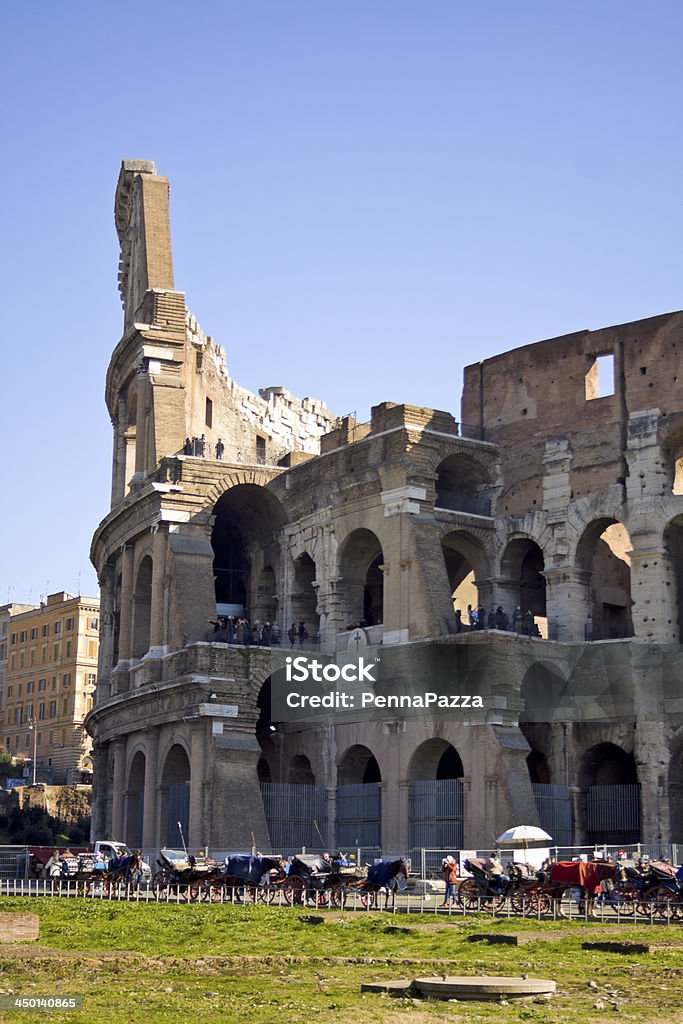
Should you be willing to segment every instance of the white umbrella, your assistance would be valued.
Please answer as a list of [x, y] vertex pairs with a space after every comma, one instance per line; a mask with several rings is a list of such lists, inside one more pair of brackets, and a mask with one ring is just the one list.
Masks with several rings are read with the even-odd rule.
[[547, 841], [552, 841], [552, 837], [542, 829], [536, 826], [524, 825], [519, 825], [511, 828], [502, 833], [496, 840], [496, 844], [518, 846], [523, 846], [525, 853], [525, 863], [527, 862], [526, 851], [529, 844]]

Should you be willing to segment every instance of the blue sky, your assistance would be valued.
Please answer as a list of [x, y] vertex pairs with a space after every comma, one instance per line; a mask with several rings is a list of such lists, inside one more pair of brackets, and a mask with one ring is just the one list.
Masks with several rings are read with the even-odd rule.
[[515, 346], [589, 327], [596, 328], [681, 308], [682, 163], [683, 159], [681, 43], [683, 7], [679, 2], [466, 2], [438, 0], [287, 0], [211, 3], [36, 3], [3, 6], [0, 22], [3, 103], [2, 274], [5, 296], [0, 417], [5, 442], [0, 509], [0, 601], [36, 601], [46, 590], [97, 591], [88, 556], [91, 534], [109, 506], [111, 429], [103, 399], [105, 367], [122, 330], [112, 198], [122, 157], [152, 159], [169, 181], [176, 282], [203, 328], [225, 346], [231, 375], [250, 389], [276, 384], [326, 401], [331, 410], [368, 419], [371, 405], [387, 399], [458, 411], [463, 366]]

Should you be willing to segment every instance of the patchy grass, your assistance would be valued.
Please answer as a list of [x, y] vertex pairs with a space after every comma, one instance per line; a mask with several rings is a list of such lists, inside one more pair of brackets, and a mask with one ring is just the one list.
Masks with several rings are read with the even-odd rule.
[[[474, 917], [452, 921], [363, 913], [320, 912], [326, 923], [314, 926], [299, 919], [306, 914], [298, 910], [226, 905], [146, 905], [40, 898], [0, 899], [0, 911], [36, 912], [41, 920], [39, 947], [0, 948], [0, 990], [22, 995], [82, 995], [84, 1010], [71, 1012], [0, 1011], [0, 1022], [90, 1024], [97, 1020], [151, 1024], [310, 1024], [313, 1017], [332, 1024], [424, 1024], [431, 1022], [530, 1022], [534, 1024], [590, 1024], [617, 1011], [620, 1020], [643, 1024], [683, 1024], [683, 927], [613, 927], [592, 923], [544, 923]], [[559, 993], [548, 1003], [508, 1004], [418, 1002], [360, 993], [361, 981], [441, 974], [526, 974], [557, 980]], [[581, 942], [591, 938], [670, 943], [669, 947], [645, 954], [623, 954], [581, 950]], [[562, 934], [559, 941], [535, 941], [520, 947], [466, 941], [473, 932], [522, 932]]]

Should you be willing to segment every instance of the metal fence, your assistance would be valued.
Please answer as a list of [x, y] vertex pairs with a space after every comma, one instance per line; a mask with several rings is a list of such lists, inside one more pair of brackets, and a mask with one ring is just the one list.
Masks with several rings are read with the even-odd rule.
[[557, 844], [562, 846], [571, 844], [573, 833], [571, 798], [568, 786], [564, 785], [532, 783], [532, 787], [541, 826], [553, 839]]
[[588, 787], [586, 795], [586, 821], [588, 833], [602, 841], [619, 842], [622, 838], [626, 841], [639, 837], [640, 831], [640, 785], [596, 785]]
[[381, 789], [378, 783], [339, 785], [336, 792], [336, 847], [364, 847], [381, 848]]
[[324, 847], [326, 843], [327, 815], [326, 788], [322, 786], [312, 786], [300, 784], [261, 783], [261, 791], [265, 812], [273, 849], [281, 851]]
[[464, 786], [459, 780], [449, 779], [447, 780], [429, 780], [412, 782], [410, 789], [410, 810], [411, 848], [452, 848], [459, 849], [463, 844], [464, 806]]

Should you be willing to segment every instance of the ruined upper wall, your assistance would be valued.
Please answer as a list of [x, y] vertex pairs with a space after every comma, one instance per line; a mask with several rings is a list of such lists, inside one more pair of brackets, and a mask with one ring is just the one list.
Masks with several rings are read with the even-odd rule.
[[115, 223], [120, 244], [119, 287], [124, 309], [124, 331], [132, 325], [146, 292], [152, 289], [174, 290], [169, 213], [169, 185], [168, 178], [157, 176], [154, 162], [141, 160], [123, 160], [116, 190], [115, 207]]
[[[461, 420], [482, 430], [486, 440], [500, 444], [503, 486], [498, 515], [521, 514], [542, 503], [543, 456], [547, 439], [567, 438], [571, 452], [571, 489], [575, 499], [625, 479], [627, 472], [624, 456], [628, 418], [635, 412], [655, 408], [668, 415], [683, 409], [683, 396], [680, 383], [683, 379], [683, 313], [677, 312], [593, 331], [584, 331], [525, 346], [465, 368]], [[596, 356], [613, 356], [613, 394], [603, 397], [588, 397], [596, 391]]]

